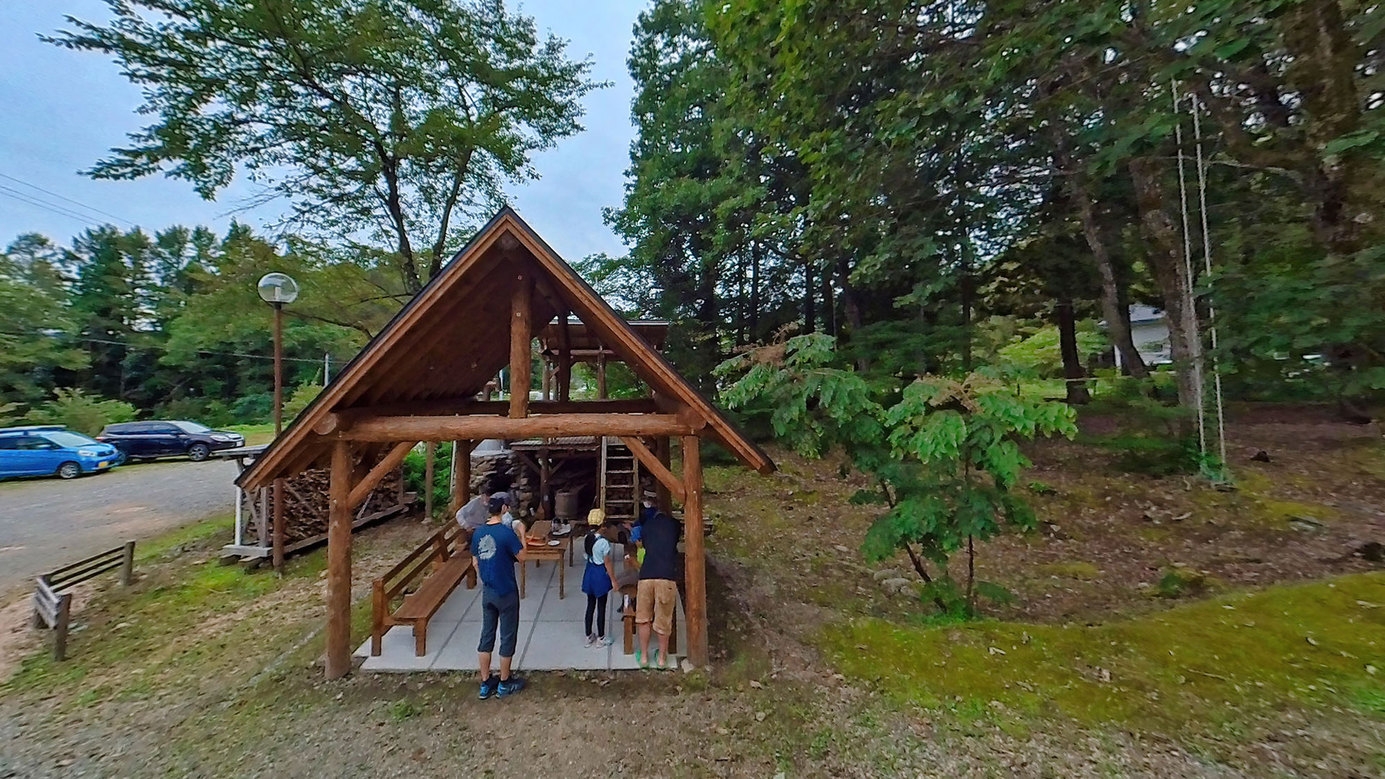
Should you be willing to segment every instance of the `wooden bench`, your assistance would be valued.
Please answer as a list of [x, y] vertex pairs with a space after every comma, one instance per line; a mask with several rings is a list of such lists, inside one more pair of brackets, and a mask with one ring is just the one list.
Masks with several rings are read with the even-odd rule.
[[[373, 582], [371, 656], [381, 655], [383, 634], [393, 625], [411, 625], [414, 635], [416, 656], [425, 656], [428, 623], [465, 577], [469, 590], [476, 587], [476, 568], [469, 550], [470, 534], [455, 522], [449, 522], [446, 527], [436, 533], [385, 574]], [[421, 585], [411, 593], [406, 592], [420, 575], [424, 575]], [[392, 603], [402, 596], [402, 604], [391, 614]]]

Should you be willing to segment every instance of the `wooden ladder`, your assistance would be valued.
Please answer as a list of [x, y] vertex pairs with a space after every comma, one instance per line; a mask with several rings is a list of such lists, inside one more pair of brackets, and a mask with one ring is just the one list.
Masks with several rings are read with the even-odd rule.
[[616, 437], [603, 437], [600, 473], [600, 486], [601, 506], [608, 520], [633, 521], [638, 515], [639, 497], [639, 464], [632, 452]]

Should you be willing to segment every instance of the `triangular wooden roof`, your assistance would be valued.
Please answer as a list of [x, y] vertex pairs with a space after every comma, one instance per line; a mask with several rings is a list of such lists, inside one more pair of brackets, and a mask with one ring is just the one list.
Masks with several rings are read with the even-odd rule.
[[537, 331], [568, 312], [575, 314], [649, 386], [659, 402], [686, 411], [705, 423], [707, 435], [724, 446], [746, 466], [765, 474], [774, 470], [774, 463], [705, 397], [701, 395], [508, 206], [501, 209], [453, 259], [370, 342], [236, 481], [249, 490], [327, 462], [333, 439], [314, 432], [331, 415], [358, 409], [387, 407], [402, 409], [427, 402], [433, 414], [447, 414], [450, 401], [461, 407], [509, 362], [511, 297], [520, 276], [534, 279], [531, 325]]

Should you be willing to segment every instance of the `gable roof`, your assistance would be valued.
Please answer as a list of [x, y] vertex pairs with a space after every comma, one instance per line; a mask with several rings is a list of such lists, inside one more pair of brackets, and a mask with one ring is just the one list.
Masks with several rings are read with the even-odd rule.
[[456, 401], [460, 406], [476, 395], [509, 362], [511, 295], [521, 278], [534, 280], [531, 322], [536, 331], [571, 311], [606, 348], [612, 349], [655, 394], [659, 401], [687, 408], [707, 425], [707, 433], [747, 466], [764, 474], [774, 470], [774, 463], [717, 408], [699, 393], [508, 206], [502, 208], [336, 377], [236, 481], [252, 489], [327, 461], [333, 440], [312, 432], [330, 414], [359, 408]]

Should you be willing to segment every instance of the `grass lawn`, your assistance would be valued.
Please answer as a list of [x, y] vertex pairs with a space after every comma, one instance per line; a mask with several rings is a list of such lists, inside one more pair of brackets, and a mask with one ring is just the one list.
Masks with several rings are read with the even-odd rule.
[[225, 430], [239, 433], [245, 437], [247, 446], [267, 444], [274, 439], [274, 427], [272, 423], [259, 424], [235, 425], [224, 427]]
[[[856, 549], [871, 515], [846, 500], [859, 486], [830, 460], [807, 461], [776, 451], [779, 472], [767, 478], [725, 466], [707, 469], [709, 588], [713, 669], [688, 674], [581, 672], [533, 674], [530, 688], [512, 700], [479, 702], [472, 674], [353, 675], [333, 683], [322, 680], [324, 549], [292, 560], [283, 576], [216, 563], [223, 517], [140, 543], [136, 585], [125, 591], [108, 584], [80, 598], [68, 662], [56, 663], [31, 642], [17, 671], [0, 685], [0, 774], [237, 775], [486, 775], [847, 776], [1377, 776], [1385, 772], [1385, 571], [1348, 551], [1379, 527], [1369, 509], [1385, 492], [1385, 456], [1378, 441], [1300, 425], [1235, 439], [1274, 452], [1274, 462], [1239, 466], [1240, 489], [1228, 494], [1180, 479], [1116, 476], [1109, 449], [1068, 441], [1034, 452], [1040, 532], [995, 540], [980, 551], [978, 574], [1009, 587], [1018, 601], [973, 622], [939, 622], [916, 596], [888, 592], [876, 579], [901, 560], [868, 565]], [[357, 593], [352, 638], [364, 641], [369, 622], [369, 583], [436, 528], [407, 517], [358, 534], [352, 554]], [[1205, 583], [1196, 589], [1160, 588], [1171, 570]], [[1316, 528], [1290, 527], [1285, 514], [1317, 516]]]

